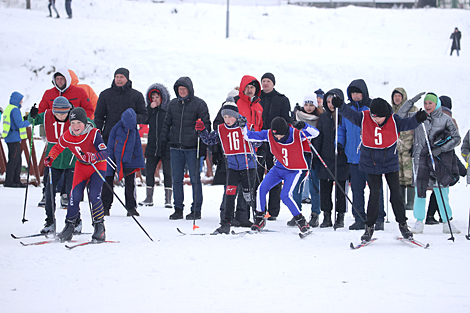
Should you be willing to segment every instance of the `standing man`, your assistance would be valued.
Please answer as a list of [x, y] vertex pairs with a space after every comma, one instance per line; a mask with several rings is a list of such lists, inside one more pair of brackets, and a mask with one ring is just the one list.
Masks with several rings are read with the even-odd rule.
[[[97, 127], [101, 132], [104, 141], [107, 146], [108, 138], [113, 127], [121, 120], [121, 116], [127, 109], [132, 108], [135, 112], [137, 116], [137, 124], [143, 124], [148, 120], [148, 115], [144, 98], [142, 93], [132, 88], [132, 82], [129, 78], [129, 70], [125, 68], [118, 68], [114, 74], [114, 79], [110, 88], [106, 89], [100, 94], [96, 108], [94, 121]], [[113, 193], [107, 188], [103, 188], [101, 195], [104, 207], [104, 214], [109, 216], [111, 207], [113, 200]], [[136, 213], [136, 204], [135, 194], [133, 199], [129, 199], [130, 195], [126, 190], [126, 204], [134, 203], [133, 207], [127, 207], [128, 211]], [[125, 177], [125, 185], [130, 187], [135, 184], [135, 175], [129, 175]], [[108, 184], [113, 187], [114, 173], [113, 175], [105, 177]]]
[[184, 199], [183, 183], [184, 177], [185, 165], [188, 166], [192, 188], [193, 201], [191, 207], [191, 213], [186, 216], [187, 220], [201, 219], [202, 193], [202, 189], [199, 170], [200, 164], [198, 157], [205, 156], [207, 147], [199, 142], [198, 138], [198, 134], [195, 129], [196, 121], [200, 118], [209, 132], [211, 128], [209, 112], [207, 105], [205, 101], [195, 96], [192, 82], [189, 77], [181, 77], [174, 83], [174, 90], [177, 98], [170, 100], [161, 135], [161, 145], [162, 155], [165, 155], [165, 147], [169, 144], [170, 150], [173, 186], [174, 206], [175, 212], [169, 218], [173, 220], [183, 219]]
[[72, 78], [69, 71], [66, 69], [60, 69], [54, 73], [52, 81], [54, 87], [48, 90], [46, 90], [38, 107], [38, 114], [45, 112], [47, 108], [48, 109], [52, 110], [53, 102], [57, 97], [62, 96], [68, 99], [70, 103], [74, 108], [81, 107], [85, 110], [88, 118], [92, 118], [94, 111], [93, 105], [91, 103], [85, 90], [72, 84]]
[[[367, 183], [369, 183], [367, 174], [359, 169], [361, 139], [361, 128], [346, 119], [342, 119], [342, 124], [338, 126], [338, 143], [343, 147], [350, 166], [350, 181], [353, 197], [353, 207], [352, 211], [356, 222], [349, 226], [349, 230], [356, 230], [365, 229], [366, 214], [365, 209], [365, 200], [364, 191]], [[347, 94], [350, 101], [348, 104], [353, 110], [360, 112], [369, 110], [371, 102], [368, 91], [367, 85], [363, 79], [356, 79], [351, 82], [347, 89]], [[377, 220], [375, 230], [384, 230], [384, 220], [385, 214], [384, 210], [383, 191], [381, 187], [379, 206], [379, 211]]]
[[[282, 117], [288, 123], [290, 123], [290, 111], [291, 111], [289, 99], [284, 95], [275, 90], [275, 78], [273, 74], [268, 72], [263, 75], [261, 79], [262, 90], [260, 97], [260, 103], [263, 109], [263, 129], [270, 129], [272, 120], [276, 117]], [[261, 166], [258, 169], [258, 174], [261, 182], [263, 180], [265, 167], [269, 171], [274, 165], [274, 158], [269, 146], [269, 142], [264, 142], [257, 152]], [[270, 216], [267, 220], [276, 220], [280, 210], [280, 195], [282, 187], [280, 182], [269, 191], [269, 195], [268, 212]]]
[[68, 19], [72, 19], [72, 11], [71, 4], [72, 0], [65, 0], [65, 5], [66, 11], [68, 15]]
[[454, 40], [452, 42], [452, 43], [450, 55], [452, 56], [453, 50], [456, 50], [457, 52], [457, 56], [459, 56], [460, 46], [461, 33], [458, 29], [457, 26], [452, 34], [451, 33], [450, 39]]

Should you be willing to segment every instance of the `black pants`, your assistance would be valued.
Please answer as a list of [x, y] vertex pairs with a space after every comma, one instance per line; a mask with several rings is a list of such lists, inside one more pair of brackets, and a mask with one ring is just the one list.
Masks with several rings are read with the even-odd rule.
[[225, 190], [224, 201], [224, 212], [223, 221], [226, 222], [231, 223], [233, 219], [235, 208], [235, 202], [237, 195], [242, 195], [238, 197], [239, 201], [243, 196], [243, 192], [249, 192], [252, 198], [252, 201], [248, 201], [251, 203], [244, 202], [246, 203], [245, 209], [241, 211], [237, 208], [237, 220], [244, 221], [249, 219], [248, 210], [249, 205], [255, 206], [253, 184], [253, 178], [256, 174], [255, 169], [245, 170], [238, 170], [228, 169], [227, 176], [227, 184]]
[[[396, 221], [400, 224], [406, 222], [406, 218], [405, 207], [404, 199], [401, 193], [399, 179], [399, 171], [396, 172], [386, 173], [385, 176], [388, 186], [390, 190], [390, 200], [395, 217]], [[367, 217], [366, 224], [369, 226], [375, 225], [378, 215], [380, 192], [382, 185], [382, 174], [368, 174], [370, 194], [369, 199], [367, 210]]]
[[72, 11], [71, 4], [72, 0], [65, 0], [65, 6], [67, 14], [69, 18], [72, 18]]
[[172, 188], [172, 184], [171, 165], [170, 158], [157, 156], [147, 156], [146, 161], [145, 167], [146, 173], [146, 185], [154, 187], [155, 183], [155, 172], [158, 164], [161, 159], [162, 162], [162, 166], [164, 181], [164, 188]]
[[[328, 214], [332, 212], [333, 206], [332, 198], [333, 184], [334, 180], [320, 180], [320, 196], [321, 210]], [[342, 213], [346, 213], [346, 198], [338, 186], [335, 193], [335, 208], [336, 212]], [[345, 190], [345, 185], [346, 181], [339, 181], [340, 186]]]
[[8, 149], [8, 162], [6, 168], [6, 174], [5, 185], [21, 184], [20, 177], [22, 163], [21, 152], [21, 142], [14, 142], [12, 143], [7, 143]]
[[[124, 177], [125, 183], [125, 204], [128, 210], [134, 210], [137, 206], [136, 201], [135, 178], [135, 172]], [[101, 197], [103, 204], [104, 208], [110, 210], [113, 202], [113, 192], [107, 187], [103, 185]], [[106, 182], [114, 189], [114, 171], [112, 176], [106, 176]]]
[[[260, 184], [264, 177], [265, 166], [268, 171], [274, 166], [274, 157], [270, 150], [268, 143], [263, 143], [258, 149], [257, 154], [259, 163], [263, 166], [258, 166], [258, 172], [259, 182]], [[271, 216], [276, 217], [279, 215], [280, 209], [280, 196], [282, 188], [282, 182], [273, 187], [269, 192], [269, 197], [268, 206], [267, 210]]]

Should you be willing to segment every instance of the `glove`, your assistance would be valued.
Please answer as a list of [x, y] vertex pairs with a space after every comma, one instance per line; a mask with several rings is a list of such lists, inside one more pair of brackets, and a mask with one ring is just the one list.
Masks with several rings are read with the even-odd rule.
[[426, 111], [425, 111], [422, 109], [420, 109], [415, 115], [418, 122], [418, 123], [422, 123], [427, 120], [428, 115], [427, 115]]
[[25, 113], [24, 117], [23, 118], [24, 121], [27, 121], [28, 119], [28, 113]]
[[427, 92], [422, 92], [418, 94], [409, 100], [412, 101], [414, 103], [415, 103]]
[[306, 125], [305, 122], [301, 121], [294, 121], [292, 124], [293, 127], [299, 130], [303, 129], [305, 126]]
[[441, 153], [442, 152], [440, 147], [435, 147], [434, 149], [433, 147], [431, 151], [434, 157], [438, 157]]
[[198, 119], [196, 122], [195, 126], [195, 130], [198, 131], [203, 131], [205, 128], [204, 123], [200, 120], [202, 119]]
[[45, 158], [44, 163], [46, 167], [51, 167], [54, 160], [51, 156], [49, 156]]
[[294, 108], [294, 113], [301, 110], [301, 107], [297, 102]]
[[31, 109], [29, 114], [31, 118], [35, 119], [37, 117], [38, 113], [38, 108], [36, 106], [36, 102]]
[[340, 155], [344, 153], [344, 149], [342, 145], [343, 144], [338, 143], [337, 145], [337, 149], [338, 155]]
[[343, 103], [343, 100], [336, 95], [334, 95], [332, 99], [332, 103], [334, 107], [338, 108], [342, 108], [341, 107]]
[[239, 127], [244, 128], [246, 125], [247, 119], [244, 117], [242, 116], [238, 118], [238, 123]]

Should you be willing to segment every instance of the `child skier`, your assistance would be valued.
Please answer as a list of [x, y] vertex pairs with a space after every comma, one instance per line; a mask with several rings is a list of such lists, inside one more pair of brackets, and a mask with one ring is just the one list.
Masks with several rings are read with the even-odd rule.
[[401, 118], [397, 114], [393, 114], [392, 109], [388, 102], [381, 98], [372, 99], [370, 110], [359, 112], [355, 111], [348, 106], [343, 104], [343, 100], [334, 95], [332, 102], [335, 107], [339, 108], [339, 112], [342, 116], [361, 128], [362, 137], [361, 150], [359, 165], [360, 170], [368, 174], [370, 193], [367, 210], [367, 217], [365, 231], [361, 238], [362, 241], [371, 241], [374, 231], [374, 227], [378, 216], [379, 204], [380, 190], [382, 186], [382, 176], [384, 173], [391, 193], [390, 199], [396, 220], [399, 224], [399, 230], [404, 238], [409, 239], [413, 236], [407, 225], [404, 200], [400, 190], [399, 177], [399, 160], [396, 151], [399, 132], [413, 129], [426, 120], [426, 112], [422, 111], [416, 112], [416, 117], [406, 118]]
[[237, 186], [241, 183], [244, 198], [248, 204], [252, 204], [255, 181], [256, 169], [256, 164], [252, 153], [250, 144], [243, 139], [243, 134], [238, 122], [239, 114], [238, 108], [231, 96], [223, 105], [221, 112], [225, 123], [219, 124], [218, 129], [209, 133], [205, 128], [204, 123], [200, 120], [196, 121], [195, 129], [200, 132], [200, 137], [205, 144], [212, 145], [220, 143], [227, 158], [228, 167], [225, 194], [225, 213], [221, 221], [221, 226], [216, 229], [214, 233], [221, 233], [229, 234], [234, 214], [235, 205], [235, 201], [237, 194]]
[[135, 173], [144, 168], [145, 164], [141, 142], [140, 135], [137, 129], [137, 114], [131, 107], [122, 113], [121, 120], [112, 128], [108, 142], [108, 153], [109, 157], [116, 165], [115, 170], [109, 163], [107, 169], [107, 176], [113, 176], [115, 171], [117, 173], [119, 182], [125, 176], [125, 199], [127, 211], [127, 216], [140, 216], [136, 209], [137, 205], [135, 195]]
[[85, 110], [80, 107], [72, 110], [69, 115], [70, 125], [69, 129], [60, 137], [58, 143], [52, 148], [44, 162], [47, 167], [51, 167], [54, 161], [66, 147], [78, 158], [75, 164], [73, 184], [69, 199], [64, 229], [57, 236], [60, 241], [71, 241], [76, 222], [79, 215], [79, 204], [82, 198], [85, 187], [88, 183], [89, 189], [89, 200], [92, 204], [92, 213], [94, 232], [92, 236], [92, 240], [99, 241], [105, 241], [104, 213], [101, 198], [101, 191], [103, 182], [98, 173], [96, 173], [95, 168], [104, 176], [106, 171], [107, 148], [103, 141], [98, 129], [94, 128], [92, 124], [88, 122]]
[[303, 141], [317, 137], [319, 133], [317, 129], [303, 122], [294, 122], [295, 129], [289, 126], [283, 117], [277, 117], [272, 120], [270, 129], [259, 131], [250, 131], [244, 128], [245, 140], [256, 142], [269, 142], [271, 151], [277, 160], [275, 164], [267, 174], [260, 185], [256, 199], [256, 218], [251, 230], [261, 231], [266, 224], [265, 211], [267, 192], [283, 180], [285, 182], [281, 191], [281, 199], [291, 212], [294, 217], [296, 223], [302, 233], [308, 232], [309, 228], [307, 221], [301, 213], [298, 205], [294, 199], [294, 194], [300, 192], [301, 177], [308, 168], [303, 152], [306, 151]]
[[[35, 106], [31, 108], [28, 120], [35, 125], [45, 125], [45, 130], [47, 143], [46, 156], [54, 146], [58, 143], [59, 139], [70, 127], [69, 114], [71, 107], [69, 101], [64, 97], [60, 96], [53, 100], [52, 110], [47, 108], [45, 112], [38, 114], [38, 110]], [[50, 169], [52, 172], [52, 198], [55, 199], [56, 188], [61, 177], [64, 176], [64, 182], [67, 196], [69, 195], [72, 188], [72, 183], [75, 163], [76, 159], [70, 150], [66, 149], [54, 161]], [[54, 201], [51, 200], [51, 183], [47, 174], [44, 178], [45, 192], [45, 200], [46, 222], [43, 229], [40, 232], [44, 234], [55, 232], [56, 228], [54, 214], [56, 206]], [[77, 234], [81, 233], [82, 223], [80, 216], [77, 216], [74, 233]]]

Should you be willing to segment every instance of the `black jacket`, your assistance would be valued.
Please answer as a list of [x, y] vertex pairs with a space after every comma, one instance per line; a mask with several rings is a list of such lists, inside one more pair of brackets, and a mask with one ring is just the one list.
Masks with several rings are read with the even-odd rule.
[[[333, 114], [325, 103], [324, 112], [320, 116], [317, 124], [317, 128], [320, 132], [319, 136], [314, 139], [313, 142], [315, 148], [325, 162], [332, 173], [335, 174], [335, 138], [336, 134], [335, 129], [335, 122]], [[343, 149], [338, 148], [337, 164], [338, 168], [336, 173], [338, 181], [344, 181], [348, 179], [349, 175], [349, 167], [346, 156]], [[319, 179], [326, 180], [334, 180], [322, 164], [319, 171]], [[332, 89], [325, 94], [324, 99], [327, 99], [329, 95], [336, 94], [339, 98], [344, 99], [343, 92], [339, 89]], [[338, 125], [342, 124], [342, 117], [338, 113]]]
[[[198, 119], [202, 120], [208, 132], [211, 132], [211, 126], [209, 113], [207, 105], [204, 100], [194, 96], [194, 91], [191, 79], [188, 77], [180, 77], [174, 85], [174, 90], [177, 98], [171, 100], [168, 109], [162, 130], [161, 141], [169, 143], [170, 147], [181, 149], [197, 149], [198, 139], [198, 135], [195, 129], [195, 124]], [[183, 86], [188, 88], [189, 94], [186, 98], [181, 98], [178, 94], [178, 86]], [[200, 151], [200, 155], [205, 157], [206, 146], [201, 143]]]
[[[148, 141], [145, 152], [145, 156], [161, 156], [161, 134], [163, 126], [170, 100], [170, 95], [168, 90], [165, 86], [161, 84], [155, 83], [150, 86], [147, 91], [145, 96], [145, 100], [147, 104], [147, 110], [149, 114], [148, 122], [149, 126]], [[162, 102], [160, 106], [155, 108], [151, 108], [150, 106], [152, 102], [151, 97], [151, 93], [157, 90], [160, 92], [161, 96]], [[168, 152], [168, 149], [164, 149], [164, 151]]]
[[137, 124], [146, 124], [148, 117], [148, 113], [145, 105], [145, 101], [142, 93], [132, 88], [132, 82], [129, 80], [124, 86], [120, 87], [116, 86], [113, 79], [111, 88], [109, 88], [100, 93], [95, 112], [94, 122], [97, 128], [101, 131], [104, 142], [108, 143], [108, 138], [112, 128], [120, 121], [122, 115], [127, 109], [131, 108], [137, 113]]
[[274, 118], [278, 116], [282, 117], [289, 123], [291, 122], [290, 115], [291, 109], [289, 99], [284, 95], [274, 89], [270, 93], [266, 93], [262, 90], [260, 97], [260, 103], [263, 108], [262, 118], [263, 120], [263, 129], [270, 129], [271, 122]]

